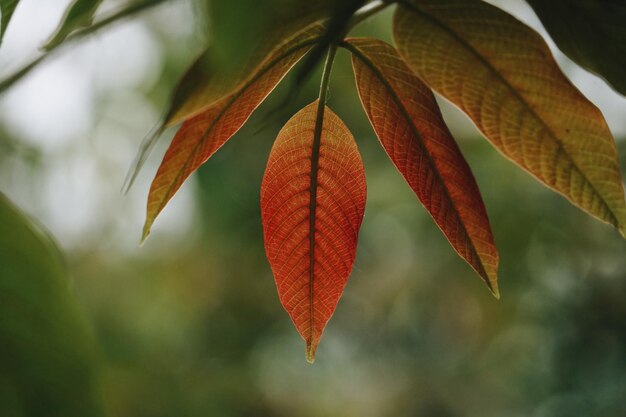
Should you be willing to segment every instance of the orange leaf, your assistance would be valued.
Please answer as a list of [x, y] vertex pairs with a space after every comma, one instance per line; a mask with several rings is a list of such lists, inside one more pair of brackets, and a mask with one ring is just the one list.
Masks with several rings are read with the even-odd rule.
[[425, 83], [461, 108], [475, 123], [496, 148], [549, 187], [567, 197], [571, 202], [597, 218], [613, 225], [623, 233], [626, 226], [626, 207], [615, 143], [601, 112], [578, 91], [560, 71], [543, 39], [536, 32], [501, 10], [482, 1], [472, 0], [410, 0], [399, 6], [394, 17], [394, 37], [400, 53], [409, 65]]
[[264, 65], [243, 85], [233, 93], [225, 97], [196, 116], [186, 121], [177, 133], [166, 153], [151, 186], [148, 198], [146, 221], [144, 227], [142, 241], [147, 237], [154, 220], [187, 178], [194, 172], [238, 131], [256, 109], [289, 71], [311, 47], [313, 43], [311, 36], [321, 30], [318, 25], [310, 31], [302, 34], [299, 42], [294, 39], [294, 45], [284, 51], [276, 51], [274, 55], [264, 60]]
[[495, 296], [499, 298], [497, 282], [498, 256], [486, 211], [478, 187], [470, 169], [444, 122], [432, 92], [410, 70], [392, 46], [375, 39], [347, 39], [347, 47], [353, 54], [352, 61], [360, 98], [370, 121], [388, 155], [455, 249], [484, 280]]
[[280, 132], [272, 149], [261, 187], [261, 207], [266, 253], [274, 274], [280, 300], [306, 344], [306, 357], [311, 363], [323, 331], [334, 311], [350, 274], [355, 257], [357, 238], [364, 212], [366, 196], [366, 186], [363, 166], [354, 138], [341, 120], [318, 100], [303, 109], [290, 119]]

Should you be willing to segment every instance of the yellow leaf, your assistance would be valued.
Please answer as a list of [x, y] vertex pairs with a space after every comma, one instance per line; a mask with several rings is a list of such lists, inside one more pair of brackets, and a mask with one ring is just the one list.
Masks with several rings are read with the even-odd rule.
[[411, 0], [398, 7], [394, 19], [394, 38], [401, 55], [422, 80], [465, 112], [495, 147], [550, 188], [564, 195], [573, 203], [593, 216], [618, 228], [623, 234], [626, 223], [626, 207], [615, 143], [601, 112], [578, 91], [560, 71], [543, 39], [534, 31], [503, 11], [484, 2], [475, 0]]

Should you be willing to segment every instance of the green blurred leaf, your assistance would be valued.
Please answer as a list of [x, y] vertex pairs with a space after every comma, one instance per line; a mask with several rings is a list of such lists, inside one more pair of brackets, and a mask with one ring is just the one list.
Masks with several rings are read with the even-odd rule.
[[317, 66], [320, 61], [331, 44], [346, 35], [347, 27], [355, 12], [365, 4], [366, 0], [345, 0], [343, 1], [334, 3], [332, 7], [328, 7], [329, 17], [326, 27], [326, 31], [318, 43], [306, 57], [296, 74], [296, 87], [300, 87], [308, 78]]
[[622, 0], [527, 0], [532, 7], [559, 48], [569, 57], [580, 65], [602, 77], [619, 93], [626, 95], [626, 2]]
[[4, 417], [31, 416], [63, 417], [104, 415], [101, 408], [96, 379], [95, 364], [96, 357], [92, 338], [68, 285], [66, 270], [58, 249], [49, 237], [0, 193], [0, 297], [0, 387], [0, 415]]
[[92, 24], [94, 15], [102, 0], [75, 0], [68, 8], [61, 22], [52, 36], [41, 49], [48, 51], [54, 48], [64, 41], [69, 34], [78, 29], [90, 26]]
[[316, 21], [328, 18], [335, 7], [333, 0], [319, 0], [306, 2], [299, 0], [266, 0], [262, 1], [254, 0], [210, 0], [206, 8], [212, 59], [212, 64], [225, 71], [232, 70], [238, 70], [250, 61], [252, 57], [259, 55], [259, 50], [265, 48], [264, 54], [286, 36]]
[[0, 0], [0, 15], [1, 13], [0, 22], [0, 45], [1, 43], [8, 24], [19, 1], [20, 0]]

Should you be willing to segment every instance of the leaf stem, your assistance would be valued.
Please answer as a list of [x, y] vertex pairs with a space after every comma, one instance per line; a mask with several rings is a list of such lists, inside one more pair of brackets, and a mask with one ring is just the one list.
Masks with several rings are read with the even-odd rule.
[[320, 89], [319, 96], [320, 104], [318, 110], [321, 108], [323, 111], [323, 106], [326, 104], [330, 78], [332, 67], [337, 50], [338, 46], [332, 43], [329, 48], [326, 61], [323, 70], [322, 77], [320, 85]]
[[306, 358], [308, 362], [313, 363], [315, 354], [315, 344], [313, 340], [315, 336], [314, 319], [314, 289], [315, 237], [318, 177], [320, 150], [321, 144], [324, 114], [333, 62], [337, 51], [337, 44], [332, 43], [329, 48], [321, 79], [319, 96], [316, 117], [311, 155], [310, 193], [309, 212], [309, 259], [310, 263], [309, 270], [309, 301], [310, 305], [309, 318], [310, 322], [309, 325], [310, 331], [308, 339], [306, 342]]
[[125, 18], [149, 8], [156, 6], [169, 0], [145, 0], [136, 3], [121, 10], [111, 14], [86, 28], [78, 30], [68, 36], [65, 41], [52, 47], [43, 54], [39, 56], [0, 82], [0, 94], [33, 70], [36, 66], [49, 57], [55, 52], [61, 50], [65, 45], [78, 40], [107, 26], [121, 19]]

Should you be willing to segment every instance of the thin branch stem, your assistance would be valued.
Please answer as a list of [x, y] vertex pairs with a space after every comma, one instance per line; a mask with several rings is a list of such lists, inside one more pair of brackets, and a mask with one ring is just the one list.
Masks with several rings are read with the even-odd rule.
[[0, 94], [25, 76], [38, 65], [56, 52], [60, 50], [65, 46], [81, 39], [103, 28], [124, 18], [129, 17], [137, 13], [163, 3], [169, 0], [144, 0], [112, 14], [96, 22], [92, 25], [86, 28], [78, 30], [67, 37], [65, 41], [60, 44], [56, 45], [45, 53], [34, 59], [23, 67], [15, 72], [4, 80], [0, 82]]
[[331, 44], [329, 48], [327, 58], [323, 70], [320, 86], [319, 99], [322, 104], [320, 105], [322, 106], [326, 104], [328, 88], [329, 86], [330, 76], [332, 69], [333, 64], [337, 49], [337, 44]]

